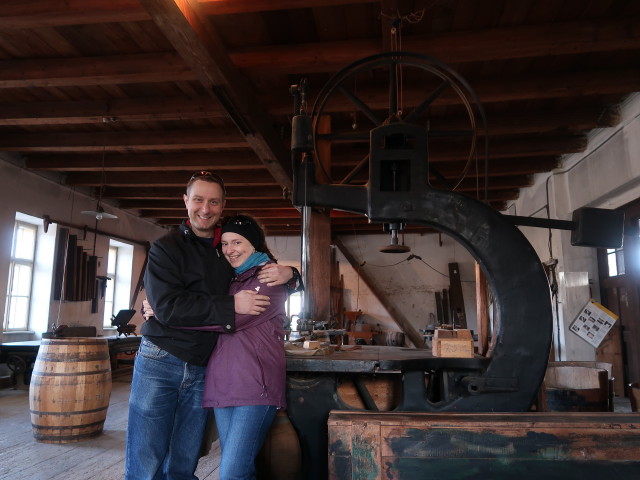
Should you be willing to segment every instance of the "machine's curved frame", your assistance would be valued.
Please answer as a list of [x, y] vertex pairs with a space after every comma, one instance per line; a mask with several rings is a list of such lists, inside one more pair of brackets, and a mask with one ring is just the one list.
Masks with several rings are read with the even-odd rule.
[[[428, 401], [423, 393], [423, 373], [428, 370], [428, 362], [405, 362], [402, 367], [404, 375], [404, 397], [398, 410], [435, 411], [520, 411], [529, 409], [544, 376], [552, 337], [552, 315], [550, 294], [544, 269], [535, 251], [517, 227], [492, 208], [470, 197], [446, 190], [435, 189], [429, 184], [428, 155], [428, 132], [424, 126], [406, 123], [399, 119], [381, 125], [370, 131], [369, 180], [366, 185], [332, 184], [317, 184], [312, 152], [316, 149], [312, 133], [313, 118], [303, 114], [294, 118], [292, 139], [292, 159], [294, 171], [293, 204], [299, 207], [327, 207], [366, 215], [372, 222], [426, 225], [446, 233], [466, 247], [483, 269], [494, 297], [495, 325], [488, 361], [482, 368], [449, 372], [447, 396], [435, 403]], [[405, 59], [413, 64], [417, 55], [394, 51], [392, 56], [375, 56], [356, 62], [355, 66], [378, 65], [385, 60], [400, 63]], [[339, 73], [318, 98], [314, 112], [321, 112], [326, 100], [322, 96], [330, 94], [346, 73]], [[473, 99], [478, 100], [470, 87], [456, 74], [455, 82], [465, 86]], [[389, 171], [393, 171], [393, 182], [389, 182]], [[352, 72], [349, 65], [340, 72]]]

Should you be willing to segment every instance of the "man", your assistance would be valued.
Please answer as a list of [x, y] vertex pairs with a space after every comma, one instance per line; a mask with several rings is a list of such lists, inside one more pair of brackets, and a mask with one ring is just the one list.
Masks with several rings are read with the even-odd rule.
[[[208, 412], [202, 406], [206, 365], [217, 339], [217, 333], [183, 329], [179, 327], [223, 325], [226, 331], [234, 330], [234, 313], [259, 315], [269, 303], [269, 298], [252, 290], [244, 290], [231, 297], [227, 293], [233, 270], [216, 247], [219, 243], [220, 231], [217, 225], [225, 205], [224, 181], [212, 172], [199, 172], [192, 176], [183, 197], [188, 214], [188, 221], [156, 241], [150, 249], [145, 278], [146, 292], [155, 314], [144, 323], [141, 330], [143, 336], [135, 363], [130, 397], [126, 452], [125, 480], [194, 480]], [[291, 267], [274, 265], [258, 274], [261, 281], [270, 285], [286, 284], [296, 273]]]

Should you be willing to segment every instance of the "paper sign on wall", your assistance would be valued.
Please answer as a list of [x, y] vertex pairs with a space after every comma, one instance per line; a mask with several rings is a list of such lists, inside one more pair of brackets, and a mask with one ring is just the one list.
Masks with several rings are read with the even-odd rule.
[[571, 331], [592, 345], [597, 348], [618, 318], [618, 316], [594, 300], [592, 298], [579, 313], [576, 318], [569, 327]]

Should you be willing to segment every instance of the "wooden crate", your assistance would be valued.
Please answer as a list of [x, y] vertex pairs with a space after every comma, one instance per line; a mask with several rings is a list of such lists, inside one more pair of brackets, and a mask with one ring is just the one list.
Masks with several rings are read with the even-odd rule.
[[559, 479], [602, 480], [612, 478], [628, 480], [640, 477], [640, 416], [636, 414], [606, 413], [392, 413], [332, 411], [328, 421], [330, 478], [336, 480], [358, 479], [377, 480], [393, 480], [431, 478], [441, 480], [456, 479], [526, 480]]
[[432, 344], [432, 354], [437, 357], [462, 358], [472, 358], [474, 355], [474, 341], [470, 330], [454, 330], [436, 329], [434, 333]]

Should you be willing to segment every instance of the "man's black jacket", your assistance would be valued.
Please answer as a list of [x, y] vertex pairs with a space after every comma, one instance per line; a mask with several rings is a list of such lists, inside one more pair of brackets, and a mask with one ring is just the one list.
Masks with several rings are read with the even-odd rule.
[[234, 275], [233, 269], [224, 258], [219, 250], [195, 235], [190, 228], [184, 224], [154, 242], [149, 252], [149, 257], [145, 277], [145, 286], [147, 297], [154, 310], [155, 316], [146, 321], [142, 326], [141, 333], [159, 347], [186, 362], [197, 365], [205, 366], [216, 343], [218, 333], [179, 329], [183, 326], [188, 327], [211, 325], [223, 325], [228, 332], [234, 330], [234, 297], [227, 294], [230, 281]]

